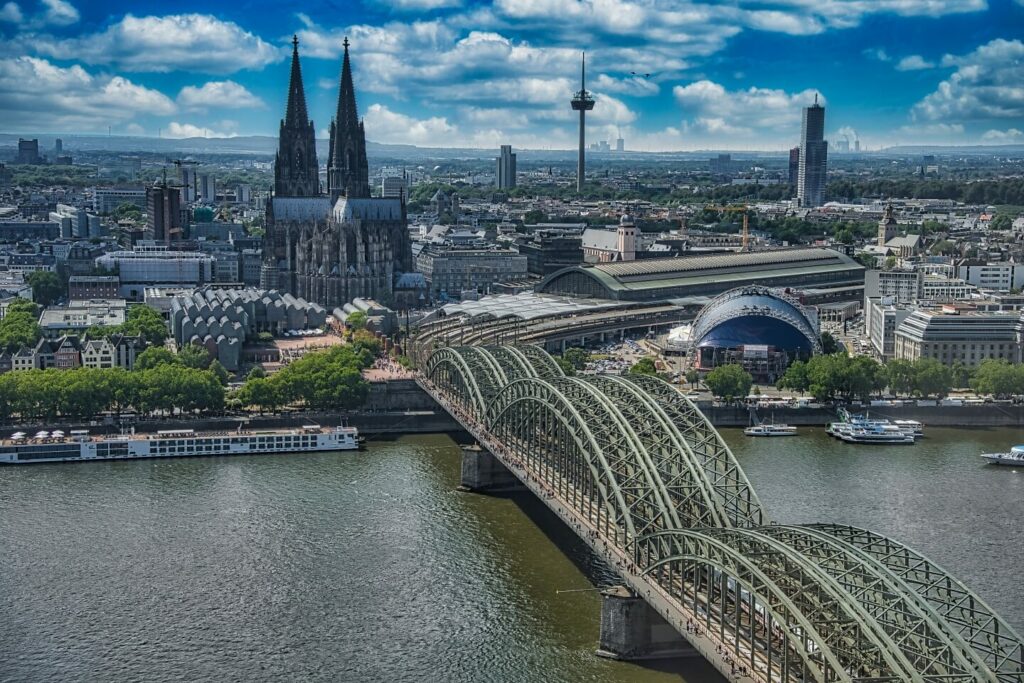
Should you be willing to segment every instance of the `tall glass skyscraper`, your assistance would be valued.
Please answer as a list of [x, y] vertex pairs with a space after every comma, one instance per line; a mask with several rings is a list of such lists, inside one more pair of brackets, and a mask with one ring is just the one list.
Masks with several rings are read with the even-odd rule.
[[510, 189], [516, 187], [516, 154], [511, 151], [512, 149], [510, 145], [502, 145], [500, 149], [500, 155], [496, 160], [497, 165], [496, 178], [496, 185], [498, 189]]
[[803, 109], [797, 192], [798, 203], [803, 207], [816, 207], [823, 204], [826, 180], [827, 156], [827, 143], [824, 139], [825, 108], [818, 103], [816, 95], [814, 105]]

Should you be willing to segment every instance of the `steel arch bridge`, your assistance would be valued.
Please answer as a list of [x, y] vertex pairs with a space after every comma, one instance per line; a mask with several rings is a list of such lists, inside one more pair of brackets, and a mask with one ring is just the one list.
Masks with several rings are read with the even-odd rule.
[[541, 484], [546, 497], [573, 511], [585, 531], [622, 561], [623, 579], [652, 603], [667, 605], [662, 615], [681, 632], [685, 623], [697, 625], [757, 681], [983, 681], [1007, 683], [1024, 681], [1024, 644], [1016, 632], [963, 584], [918, 553], [889, 538], [860, 529], [833, 524], [777, 525], [769, 521], [752, 487], [727, 445], [699, 410], [671, 385], [653, 377], [567, 377], [547, 353], [533, 346], [445, 347], [429, 355], [420, 379], [423, 386], [520, 479]]

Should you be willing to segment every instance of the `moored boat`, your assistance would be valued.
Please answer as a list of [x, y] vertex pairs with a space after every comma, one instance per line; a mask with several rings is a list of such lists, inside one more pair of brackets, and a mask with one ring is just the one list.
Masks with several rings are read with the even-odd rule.
[[244, 431], [197, 433], [192, 429], [165, 430], [149, 435], [91, 436], [87, 430], [72, 430], [68, 437], [61, 431], [40, 431], [30, 438], [23, 432], [16, 432], [7, 439], [0, 440], [0, 464], [12, 464], [208, 456], [352, 450], [359, 448], [361, 440], [356, 427], [323, 428], [319, 425], [306, 425], [295, 429], [256, 431]]
[[744, 434], [748, 436], [760, 437], [797, 436], [797, 427], [785, 424], [760, 424], [758, 425], [750, 426], [744, 429]]

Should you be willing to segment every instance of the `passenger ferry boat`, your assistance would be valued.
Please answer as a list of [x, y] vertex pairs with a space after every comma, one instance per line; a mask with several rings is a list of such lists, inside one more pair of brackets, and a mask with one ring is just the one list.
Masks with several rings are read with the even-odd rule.
[[323, 428], [319, 425], [307, 425], [300, 428], [288, 430], [244, 431], [197, 433], [190, 429], [164, 430], [151, 435], [91, 436], [87, 430], [72, 430], [67, 437], [62, 430], [40, 431], [30, 438], [25, 432], [18, 432], [0, 441], [0, 464], [13, 464], [204, 456], [210, 456], [352, 450], [359, 448], [360, 438], [356, 427]]
[[759, 437], [797, 436], [797, 427], [785, 424], [762, 424], [750, 426], [744, 429], [744, 434], [748, 436]]
[[1011, 451], [1007, 453], [991, 453], [981, 454], [981, 457], [987, 460], [990, 464], [1014, 466], [1024, 467], [1024, 445], [1018, 445], [1012, 447]]
[[840, 410], [841, 421], [829, 423], [825, 433], [850, 443], [892, 443], [899, 444], [914, 443], [917, 438], [923, 437], [923, 426], [920, 422], [913, 420], [899, 420], [892, 422], [886, 419], [871, 419], [866, 415], [851, 415], [844, 410]]

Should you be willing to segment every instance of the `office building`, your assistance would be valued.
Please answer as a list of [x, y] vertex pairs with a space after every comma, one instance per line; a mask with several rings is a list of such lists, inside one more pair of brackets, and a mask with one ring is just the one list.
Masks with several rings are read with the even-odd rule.
[[388, 199], [408, 198], [408, 183], [406, 177], [396, 176], [388, 176], [381, 179], [381, 197]]
[[797, 197], [800, 207], [820, 207], [824, 202], [827, 160], [827, 143], [824, 139], [825, 109], [818, 103], [816, 94], [814, 104], [803, 110], [798, 174]]
[[500, 151], [500, 155], [496, 160], [497, 167], [496, 174], [496, 185], [498, 189], [510, 189], [516, 187], [516, 155], [512, 151], [511, 145], [502, 145]]
[[155, 241], [167, 243], [181, 239], [183, 235], [182, 224], [181, 194], [178, 188], [165, 185], [155, 185], [147, 189], [147, 226]]
[[17, 155], [15, 159], [15, 164], [40, 164], [45, 163], [45, 158], [40, 156], [39, 149], [38, 139], [19, 139], [18, 144]]
[[107, 216], [123, 204], [133, 204], [143, 211], [147, 210], [147, 190], [143, 188], [94, 188], [93, 193], [93, 209], [95, 213]]
[[968, 259], [957, 264], [957, 276], [964, 281], [980, 288], [1001, 291], [1017, 290], [1024, 289], [1024, 264], [1008, 262], [989, 262], [972, 259]]
[[201, 174], [199, 177], [199, 201], [213, 204], [216, 200], [216, 184], [215, 177], [210, 174]]
[[110, 271], [117, 270], [120, 280], [119, 295], [135, 302], [142, 300], [146, 285], [180, 285], [201, 286], [214, 281], [214, 257], [208, 254], [193, 252], [172, 251], [165, 248], [154, 247], [139, 249], [135, 251], [121, 251], [108, 253], [96, 258], [95, 265]]
[[466, 292], [488, 293], [494, 284], [527, 278], [527, 257], [509, 249], [490, 249], [458, 248], [427, 246], [416, 257], [417, 271], [425, 276], [432, 299], [459, 298]]
[[790, 149], [789, 153], [788, 174], [788, 181], [790, 185], [796, 186], [798, 182], [799, 177], [800, 147], [795, 147]]
[[185, 203], [191, 203], [197, 201], [198, 189], [198, 180], [196, 170], [194, 167], [183, 165], [180, 168], [180, 176], [182, 197]]
[[93, 299], [91, 300], [72, 300], [65, 306], [51, 306], [44, 309], [39, 318], [39, 325], [45, 337], [56, 338], [69, 333], [83, 334], [93, 327], [113, 327], [121, 325], [125, 322], [127, 313], [127, 302], [123, 299]]
[[582, 264], [584, 257], [580, 235], [566, 235], [560, 231], [537, 231], [530, 235], [520, 236], [516, 242], [516, 250], [527, 258], [527, 270], [530, 275], [544, 277], [564, 268]]
[[1019, 311], [978, 311], [969, 306], [945, 305], [938, 309], [918, 310], [907, 316], [897, 328], [895, 334], [894, 357], [901, 360], [915, 361], [920, 358], [932, 358], [946, 365], [959, 362], [970, 368], [976, 367], [988, 359], [1006, 360], [1011, 363], [1021, 363], [1022, 319]]
[[709, 159], [709, 167], [712, 173], [721, 174], [727, 174], [731, 172], [732, 164], [731, 154], [719, 154], [717, 157]]
[[117, 298], [120, 283], [118, 275], [74, 275], [69, 277], [68, 288], [68, 298], [74, 300], [107, 299]]

